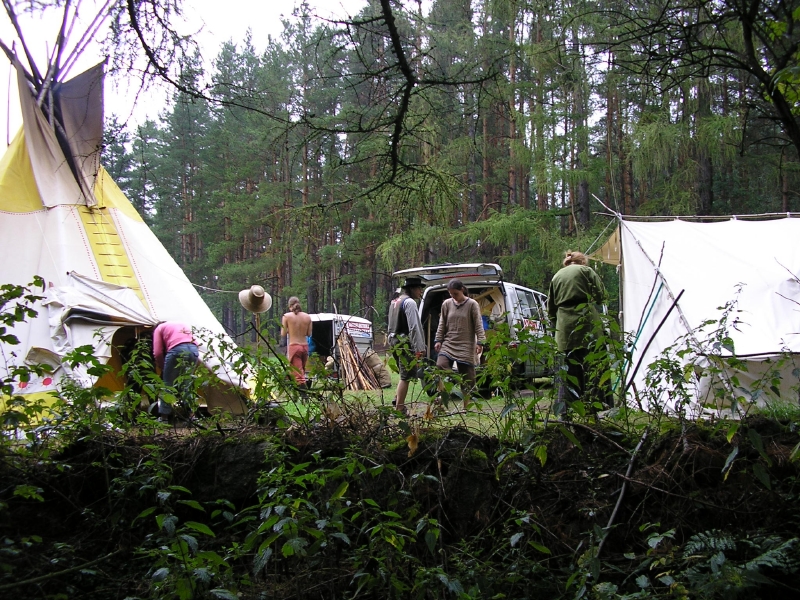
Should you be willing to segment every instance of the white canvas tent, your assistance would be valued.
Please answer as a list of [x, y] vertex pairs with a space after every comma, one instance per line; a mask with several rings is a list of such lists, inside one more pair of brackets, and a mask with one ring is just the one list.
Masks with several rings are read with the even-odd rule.
[[[0, 265], [0, 283], [28, 285], [36, 274], [46, 280], [46, 299], [35, 306], [39, 316], [14, 328], [20, 345], [0, 347], [0, 370], [6, 373], [15, 364], [46, 362], [56, 370], [53, 375], [29, 382], [19, 382], [18, 390], [29, 394], [55, 390], [63, 377], [69, 375], [87, 385], [97, 383], [84, 372], [73, 372], [60, 360], [71, 348], [90, 343], [99, 359], [112, 360], [124, 330], [169, 320], [181, 321], [208, 333], [209, 344], [201, 344], [201, 358], [219, 381], [204, 392], [210, 409], [221, 408], [237, 413], [244, 412], [245, 385], [216, 351], [232, 342], [182, 271], [98, 161], [102, 138], [102, 64], [65, 83], [52, 82], [46, 105], [54, 108], [48, 117], [39, 106], [36, 90], [21, 66], [16, 61], [24, 125], [0, 162], [0, 242], [4, 259]], [[119, 382], [102, 381], [106, 387], [119, 388]]]
[[[695, 412], [709, 408], [718, 410], [734, 401], [762, 404], [777, 399], [798, 402], [800, 335], [800, 219], [797, 215], [771, 215], [755, 220], [733, 217], [715, 222], [692, 222], [680, 219], [641, 222], [628, 217], [620, 218], [618, 228], [605, 245], [592, 255], [595, 259], [620, 266], [622, 325], [631, 340], [632, 359], [627, 367], [625, 380], [628, 402], [640, 401], [647, 410], [680, 408], [683, 398], [669, 391], [675, 387], [646, 379], [648, 367], [671, 347], [670, 355], [684, 365], [693, 365], [685, 382], [689, 387], [689, 405]], [[676, 351], [689, 347], [691, 351], [680, 357]], [[724, 324], [723, 335], [714, 334]], [[728, 360], [734, 355], [739, 361]]]

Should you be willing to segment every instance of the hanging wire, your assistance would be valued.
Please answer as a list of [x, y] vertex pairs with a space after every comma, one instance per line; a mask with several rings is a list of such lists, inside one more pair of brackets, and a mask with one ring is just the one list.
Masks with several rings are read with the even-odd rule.
[[589, 255], [597, 242], [604, 236], [609, 227], [616, 223], [616, 220], [611, 220], [604, 229], [597, 237], [587, 250], [585, 252], [586, 255]]
[[193, 283], [191, 284], [195, 287], [209, 292], [216, 293], [238, 294], [240, 292], [227, 290], [223, 290], [216, 288], [212, 288]]

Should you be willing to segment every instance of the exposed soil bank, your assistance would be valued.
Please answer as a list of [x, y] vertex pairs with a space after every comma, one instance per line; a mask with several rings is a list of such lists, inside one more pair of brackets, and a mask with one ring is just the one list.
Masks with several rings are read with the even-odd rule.
[[[789, 460], [798, 437], [788, 426], [764, 419], [743, 423], [729, 444], [724, 432], [704, 423], [641, 438], [641, 432], [629, 436], [612, 427], [584, 424], [555, 424], [526, 445], [510, 446], [457, 428], [425, 433], [412, 439], [413, 453], [399, 428], [336, 428], [281, 433], [253, 427], [221, 435], [105, 436], [73, 444], [52, 461], [30, 466], [7, 456], [2, 464], [0, 525], [2, 533], [0, 592], [9, 597], [111, 598], [182, 597], [300, 598], [349, 598], [361, 587], [360, 597], [432, 598], [574, 596], [582, 586], [599, 598], [640, 590], [655, 597], [728, 597], [747, 588], [752, 597], [794, 598], [799, 592], [791, 574], [797, 569], [800, 526], [797, 463]], [[19, 485], [33, 486], [27, 494]]]

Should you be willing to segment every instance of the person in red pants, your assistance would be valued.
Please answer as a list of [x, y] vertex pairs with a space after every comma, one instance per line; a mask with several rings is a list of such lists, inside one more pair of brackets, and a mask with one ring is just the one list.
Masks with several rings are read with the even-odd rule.
[[305, 369], [309, 354], [307, 338], [312, 334], [312, 319], [307, 313], [303, 312], [299, 299], [293, 296], [288, 301], [289, 312], [285, 313], [282, 318], [281, 335], [288, 335], [287, 346], [287, 357], [293, 368], [293, 375], [299, 387], [304, 388], [306, 383]]

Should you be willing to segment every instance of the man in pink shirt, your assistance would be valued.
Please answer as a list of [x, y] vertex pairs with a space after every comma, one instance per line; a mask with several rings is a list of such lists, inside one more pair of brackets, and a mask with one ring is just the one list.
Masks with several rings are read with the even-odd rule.
[[[174, 387], [177, 380], [176, 396], [180, 399], [190, 399], [192, 392], [191, 376], [199, 358], [199, 351], [192, 335], [191, 327], [185, 324], [176, 322], [161, 322], [155, 329], [153, 335], [153, 350], [156, 366], [161, 369], [163, 382], [169, 387]], [[160, 398], [158, 404], [160, 418], [169, 420], [173, 411], [172, 406]]]

